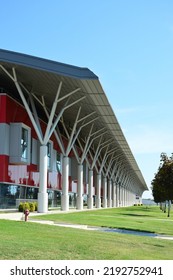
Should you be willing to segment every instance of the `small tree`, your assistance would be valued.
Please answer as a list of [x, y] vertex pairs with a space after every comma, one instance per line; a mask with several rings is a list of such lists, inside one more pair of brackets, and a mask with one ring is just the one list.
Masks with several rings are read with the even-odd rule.
[[[151, 184], [152, 185], [152, 189], [154, 200], [157, 203], [161, 203], [162, 205], [163, 201], [165, 205], [164, 212], [166, 212], [166, 200], [168, 203], [168, 217], [170, 216], [171, 200], [173, 200], [173, 155], [170, 156], [169, 159], [165, 153], [162, 153], [160, 157], [160, 165], [158, 169], [158, 172], [156, 173], [154, 178]], [[163, 211], [163, 206], [161, 206], [161, 207]]]

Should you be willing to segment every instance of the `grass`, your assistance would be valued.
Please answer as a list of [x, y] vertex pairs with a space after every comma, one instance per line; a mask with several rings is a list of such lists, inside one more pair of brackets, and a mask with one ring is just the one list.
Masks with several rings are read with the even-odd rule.
[[[5, 260], [10, 259], [19, 260], [23, 259], [38, 260], [52, 259], [57, 260], [146, 260], [173, 260], [173, 241], [169, 240], [162, 240], [149, 237], [123, 234], [107, 232], [93, 231], [48, 225], [29, 222], [0, 220], [0, 258]], [[64, 222], [94, 225], [97, 226], [106, 226], [135, 229], [140, 230], [147, 230], [167, 234], [173, 234], [173, 218], [167, 218], [157, 207], [140, 207], [130, 207], [128, 208], [106, 209], [83, 212], [78, 212], [66, 214], [52, 214], [35, 217], [38, 219], [54, 220], [56, 222]]]
[[148, 207], [144, 206], [133, 206], [135, 207], [114, 208], [110, 208], [98, 210], [78, 212], [69, 213], [61, 214], [55, 214], [43, 215], [35, 217], [35, 219], [48, 220], [54, 221], [55, 223], [61, 222], [79, 224], [95, 226], [107, 227], [123, 229], [128, 229], [140, 231], [144, 231], [161, 234], [173, 235], [173, 217], [167, 218], [166, 214], [160, 211], [159, 207], [153, 206]]

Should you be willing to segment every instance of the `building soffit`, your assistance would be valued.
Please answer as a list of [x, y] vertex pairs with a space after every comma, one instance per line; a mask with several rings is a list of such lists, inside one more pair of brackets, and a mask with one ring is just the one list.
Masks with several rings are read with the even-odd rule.
[[[86, 119], [89, 123], [93, 119], [92, 112], [96, 112], [97, 118], [94, 123], [95, 130], [98, 131], [104, 127], [106, 131], [103, 141], [110, 139], [114, 140], [110, 147], [114, 148], [118, 145], [124, 157], [125, 164], [130, 165], [133, 175], [143, 191], [148, 189], [145, 182], [142, 174], [138, 166], [114, 113], [104, 92], [97, 76], [87, 68], [82, 68], [52, 61], [35, 57], [17, 53], [3, 50], [0, 49], [0, 63], [12, 76], [12, 70], [14, 67], [19, 82], [25, 87], [27, 91], [31, 92], [40, 100], [44, 95], [44, 101], [48, 110], [51, 109], [54, 101], [58, 86], [62, 82], [60, 97], [64, 96], [75, 89], [81, 89], [70, 97], [70, 103], [74, 103], [74, 105], [68, 108], [63, 115], [63, 121], [67, 124], [72, 127], [75, 121], [79, 106], [81, 107], [81, 118], [87, 115], [91, 114], [90, 118]], [[0, 67], [0, 72], [1, 82], [0, 87], [3, 87], [6, 92], [12, 94], [14, 98], [21, 102], [19, 95], [13, 82]], [[40, 117], [47, 122], [47, 118], [43, 109], [37, 101], [36, 108]], [[81, 137], [88, 135], [90, 131], [90, 125], [86, 126], [82, 128]], [[55, 113], [58, 115], [64, 103], [63, 97], [62, 101], [57, 104]], [[95, 140], [96, 147], [100, 139]], [[81, 98], [80, 102], [76, 101]]]

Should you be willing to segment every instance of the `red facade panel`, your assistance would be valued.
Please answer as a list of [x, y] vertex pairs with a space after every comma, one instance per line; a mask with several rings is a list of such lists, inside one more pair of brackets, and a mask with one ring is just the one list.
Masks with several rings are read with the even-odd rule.
[[5, 155], [0, 155], [0, 182], [9, 182], [10, 179], [9, 178], [8, 173], [8, 169], [9, 157]]
[[[12, 183], [13, 184], [27, 185], [35, 187], [39, 187], [39, 175], [38, 166], [33, 164], [27, 165], [15, 165], [9, 164], [9, 156], [0, 155], [0, 182]], [[21, 122], [31, 128], [31, 134], [33, 138], [38, 139], [32, 124], [24, 107], [19, 103], [12, 98], [5, 94], [0, 96], [0, 123], [9, 123], [7, 124]], [[62, 177], [60, 173], [56, 172], [48, 172], [48, 181], [47, 185], [49, 189], [55, 189], [62, 190]], [[53, 147], [59, 152], [61, 151], [56, 140], [52, 134], [51, 140], [53, 141]], [[69, 175], [69, 191], [72, 191], [72, 180]], [[46, 128], [45, 123], [41, 121], [41, 127], [44, 132]]]
[[7, 123], [6, 108], [6, 103], [7, 99], [5, 95], [0, 95], [0, 123]]

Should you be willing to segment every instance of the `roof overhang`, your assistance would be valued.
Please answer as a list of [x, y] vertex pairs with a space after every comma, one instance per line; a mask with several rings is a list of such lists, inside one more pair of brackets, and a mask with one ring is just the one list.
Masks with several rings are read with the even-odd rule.
[[[112, 138], [111, 149], [118, 147], [122, 154], [123, 155], [124, 163], [127, 167], [127, 169], [138, 182], [139, 187], [141, 191], [148, 190], [145, 181], [136, 161], [128, 144], [116, 117], [111, 107], [97, 76], [87, 68], [82, 68], [31, 56], [23, 54], [0, 49], [0, 63], [8, 72], [12, 74], [12, 68], [15, 68], [18, 79], [22, 86], [24, 86], [27, 91], [31, 92], [40, 99], [43, 95], [44, 97], [47, 108], [51, 108], [53, 102], [60, 82], [62, 83], [61, 97], [76, 89], [80, 89], [70, 98], [74, 101], [84, 96], [85, 98], [71, 108], [68, 109], [63, 116], [63, 118], [69, 125], [74, 122], [78, 108], [81, 106], [81, 114], [84, 116], [93, 112], [99, 117], [94, 124], [94, 129], [98, 130], [105, 127], [104, 141]], [[19, 95], [13, 81], [8, 76], [0, 67], [0, 86], [8, 93], [21, 102]], [[89, 132], [90, 126], [85, 126], [81, 133], [81, 137], [85, 137]], [[40, 113], [40, 117], [44, 119], [44, 113], [38, 103], [38, 109]], [[58, 113], [61, 108], [62, 104], [58, 103], [56, 111]], [[91, 120], [93, 117], [91, 114]]]

